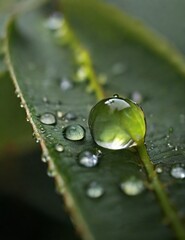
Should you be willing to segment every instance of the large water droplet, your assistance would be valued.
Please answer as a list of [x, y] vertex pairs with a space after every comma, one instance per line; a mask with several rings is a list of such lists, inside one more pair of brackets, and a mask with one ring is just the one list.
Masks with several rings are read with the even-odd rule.
[[69, 140], [76, 141], [82, 140], [85, 136], [85, 130], [82, 126], [78, 124], [73, 124], [75, 125], [70, 125], [64, 129], [64, 137]]
[[73, 87], [73, 83], [66, 78], [63, 78], [60, 83], [60, 87], [62, 91], [66, 91], [72, 89]]
[[120, 184], [121, 189], [126, 195], [133, 196], [140, 194], [145, 188], [142, 180], [138, 179], [134, 177], [133, 177], [129, 178], [129, 179], [125, 181]]
[[63, 145], [58, 143], [58, 144], [55, 145], [55, 150], [58, 152], [63, 152], [64, 150], [64, 149]]
[[78, 160], [79, 164], [88, 168], [89, 168], [93, 167], [97, 165], [99, 160], [99, 154], [91, 152], [92, 151], [84, 151], [79, 155]]
[[100, 146], [106, 148], [115, 150], [120, 149], [129, 148], [136, 145], [143, 143], [146, 129], [144, 116], [143, 112], [140, 107], [136, 104], [129, 100], [112, 96], [114, 97], [102, 100], [95, 105], [92, 109], [89, 116], [89, 125], [93, 139]]
[[179, 166], [174, 166], [173, 168], [172, 166], [171, 172], [171, 176], [177, 179], [184, 179], [185, 177], [185, 169], [183, 167]]
[[62, 21], [62, 15], [60, 13], [56, 12], [57, 13], [54, 13], [46, 20], [45, 25], [48, 29], [53, 30], [57, 30], [62, 27], [63, 22]]
[[100, 197], [104, 194], [104, 190], [102, 186], [98, 183], [94, 181], [92, 182], [88, 185], [87, 191], [86, 189], [86, 193], [88, 197], [93, 198], [95, 199]]
[[41, 115], [40, 120], [43, 124], [49, 125], [53, 125], [56, 124], [56, 119], [54, 114], [50, 113], [45, 113]]

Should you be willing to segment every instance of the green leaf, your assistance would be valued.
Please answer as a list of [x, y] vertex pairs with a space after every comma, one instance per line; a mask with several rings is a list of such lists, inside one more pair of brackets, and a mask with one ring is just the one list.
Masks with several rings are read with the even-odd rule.
[[[71, 27], [66, 34], [69, 47], [64, 47], [57, 45], [55, 34], [44, 27], [44, 12], [33, 12], [19, 18], [15, 25], [10, 22], [7, 37], [7, 55], [10, 72], [37, 137], [41, 142], [44, 153], [49, 160], [50, 174], [55, 176], [59, 189], [64, 195], [67, 205], [80, 232], [85, 239], [117, 239], [173, 239], [173, 231], [164, 223], [162, 211], [166, 202], [169, 207], [166, 222], [170, 220], [179, 239], [183, 239], [174, 225], [182, 226], [180, 217], [170, 204], [172, 200], [176, 208], [184, 214], [184, 180], [174, 179], [170, 176], [170, 169], [175, 164], [184, 164], [184, 142], [185, 136], [183, 132], [185, 111], [184, 106], [184, 58], [175, 50], [170, 48], [169, 44], [153, 35], [148, 37], [152, 33], [143, 27], [135, 25], [133, 21], [121, 14], [118, 10], [95, 1], [75, 1], [69, 0], [64, 2], [65, 15]], [[98, 165], [93, 168], [86, 168], [78, 164], [79, 154], [86, 150], [94, 151], [97, 147], [92, 140], [87, 124], [89, 111], [96, 102], [96, 95], [99, 99], [103, 94], [102, 87], [98, 81], [100, 73], [107, 76], [107, 82], [103, 90], [109, 97], [114, 93], [124, 96], [135, 97], [136, 90], [143, 99], [142, 104], [146, 117], [148, 128], [146, 142], [151, 159], [154, 164], [161, 164], [163, 171], [160, 178], [165, 187], [160, 189], [163, 195], [166, 189], [169, 193], [162, 204], [162, 198], [156, 199], [155, 194], [157, 189], [154, 185], [154, 192], [149, 186], [147, 174], [142, 164], [138, 153], [125, 150], [121, 151], [112, 151], [101, 148], [102, 154]], [[119, 185], [123, 182], [128, 182], [131, 177], [147, 184], [144, 192], [134, 196], [130, 196], [128, 191], [122, 192]], [[82, 125], [86, 132], [84, 140], [80, 141], [73, 141], [67, 140], [63, 130], [73, 123]], [[78, 70], [84, 68], [90, 81], [73, 82], [73, 88], [63, 92], [60, 87], [61, 78], [67, 78], [71, 81], [76, 70], [79, 81]], [[100, 198], [94, 199], [87, 196], [87, 186], [93, 181], [97, 181], [103, 188], [104, 193]], [[39, 119], [45, 113], [51, 113], [55, 116], [57, 121], [55, 125], [45, 125]], [[71, 111], [77, 115], [77, 120], [65, 120], [65, 118], [60, 118], [61, 112], [66, 113]], [[76, 51], [85, 54], [85, 62], [75, 64]], [[63, 144], [64, 152], [58, 152], [55, 144]], [[174, 222], [169, 218], [170, 213], [176, 214]], [[89, 85], [93, 93], [88, 93]], [[160, 47], [161, 42], [164, 48]], [[149, 176], [150, 181], [153, 176]]]

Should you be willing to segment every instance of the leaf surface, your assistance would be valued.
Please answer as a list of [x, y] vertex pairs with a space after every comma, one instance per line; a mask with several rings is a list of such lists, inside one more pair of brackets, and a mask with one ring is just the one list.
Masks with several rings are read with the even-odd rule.
[[[147, 188], [143, 193], [133, 197], [123, 193], [120, 189], [120, 183], [130, 177], [134, 176], [147, 183], [147, 176], [142, 166], [137, 152], [125, 151], [112, 151], [101, 149], [102, 153], [98, 166], [92, 168], [81, 167], [78, 162], [79, 154], [85, 150], [93, 150], [97, 148], [90, 135], [87, 123], [89, 111], [96, 102], [95, 92], [91, 94], [87, 93], [88, 82], [77, 83], [72, 81], [73, 87], [67, 91], [62, 91], [60, 87], [61, 79], [67, 78], [71, 82], [78, 67], [74, 62], [74, 53], [68, 48], [59, 46], [56, 41], [55, 34], [44, 27], [44, 13], [34, 11], [18, 19], [15, 24], [10, 23], [8, 31], [7, 46], [7, 55], [10, 69], [16, 88], [20, 93], [22, 102], [26, 110], [37, 137], [40, 141], [45, 155], [49, 158], [50, 173], [55, 177], [60, 190], [64, 195], [68, 207], [79, 230], [85, 239], [109, 240], [136, 239], [173, 239], [173, 234], [170, 228], [163, 223], [163, 216], [160, 206], [160, 202], [156, 200], [154, 192]], [[129, 28], [124, 29], [125, 19], [121, 17], [120, 12], [94, 1], [64, 1], [64, 13], [70, 25], [83, 47], [90, 54], [96, 75], [104, 73], [107, 77], [107, 82], [103, 89], [108, 97], [117, 92], [121, 96], [127, 96], [132, 97], [134, 92], [138, 91], [143, 97], [142, 106], [146, 115], [148, 129], [146, 141], [151, 158], [154, 164], [161, 164], [163, 168], [161, 179], [169, 193], [169, 197], [180, 211], [184, 212], [183, 197], [184, 181], [173, 179], [170, 175], [170, 170], [173, 164], [182, 164], [184, 160], [184, 144], [185, 134], [181, 131], [184, 124], [184, 89], [185, 85], [182, 67], [174, 66], [174, 63], [161, 53], [155, 45], [155, 41], [151, 44], [141, 37], [137, 40], [137, 25], [136, 32]], [[70, 141], [65, 138], [64, 128], [74, 123], [82, 125], [86, 133], [83, 141]], [[98, 199], [92, 199], [87, 196], [87, 186], [91, 181], [96, 181], [104, 188], [104, 195]], [[49, 112], [56, 116], [56, 124], [52, 126], [41, 123], [40, 118], [43, 114]], [[71, 111], [77, 115], [77, 119], [67, 121], [63, 118], [57, 117], [58, 110], [66, 114]], [[55, 149], [57, 143], [63, 144], [64, 151], [60, 153]], [[121, 72], [115, 74], [116, 64], [121, 65]]]

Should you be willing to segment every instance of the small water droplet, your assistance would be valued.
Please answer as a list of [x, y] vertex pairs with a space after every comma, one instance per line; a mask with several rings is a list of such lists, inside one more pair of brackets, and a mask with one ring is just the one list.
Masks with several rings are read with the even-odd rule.
[[120, 184], [121, 190], [127, 195], [131, 196], [135, 196], [143, 192], [145, 188], [142, 180], [138, 179], [134, 177], [130, 177], [129, 179], [125, 181]]
[[57, 111], [57, 116], [58, 118], [62, 118], [63, 116], [63, 112], [61, 111]]
[[58, 152], [63, 152], [64, 150], [64, 148], [62, 144], [56, 144], [55, 146], [55, 150]]
[[77, 115], [73, 112], [69, 112], [64, 115], [64, 120], [70, 120], [68, 121], [72, 120], [76, 120], [77, 119]]
[[64, 131], [64, 137], [69, 140], [76, 141], [82, 140], [85, 136], [85, 130], [82, 126], [78, 124], [73, 124], [75, 125], [70, 125], [65, 128]]
[[56, 175], [56, 171], [53, 169], [48, 169], [47, 171], [47, 175], [50, 177], [55, 177]]
[[155, 169], [158, 174], [162, 173], [163, 171], [162, 167], [158, 166], [157, 165]]
[[60, 13], [56, 12], [54, 13], [46, 20], [45, 25], [47, 28], [54, 31], [55, 30], [57, 30], [62, 27], [63, 22], [62, 21], [62, 15]]
[[63, 78], [60, 83], [60, 87], [62, 91], [67, 91], [73, 88], [73, 83], [66, 78]]
[[88, 197], [96, 199], [96, 198], [100, 198], [104, 193], [104, 190], [102, 186], [98, 183], [94, 181], [89, 184], [87, 190], [86, 188], [86, 193]]
[[42, 99], [44, 103], [49, 103], [49, 101], [47, 97], [43, 97]]
[[172, 166], [171, 172], [171, 176], [177, 179], [184, 179], [185, 177], [185, 169], [183, 167], [179, 166], [174, 166], [173, 168]]
[[171, 149], [175, 147], [169, 142], [168, 141], [167, 146]]
[[50, 113], [45, 113], [41, 115], [40, 120], [43, 124], [49, 125], [53, 125], [56, 124], [56, 119], [54, 114]]
[[120, 75], [124, 73], [127, 69], [126, 65], [125, 65], [122, 63], [118, 63], [114, 64], [111, 70], [112, 70], [112, 74], [115, 75]]
[[89, 168], [93, 167], [97, 165], [99, 161], [99, 155], [97, 155], [97, 154], [90, 151], [85, 151], [81, 152], [78, 158], [78, 160], [79, 164], [88, 168]]
[[102, 73], [98, 75], [98, 80], [101, 85], [105, 85], [107, 82], [107, 75], [103, 73]]
[[138, 104], [140, 104], [143, 100], [143, 98], [140, 92], [136, 91], [134, 91], [131, 95], [131, 99]]
[[113, 97], [115, 98], [119, 98], [119, 95], [118, 94], [114, 94]]
[[22, 108], [24, 108], [24, 105], [21, 101], [20, 106]]
[[76, 81], [81, 82], [86, 81], [88, 78], [89, 73], [88, 72], [87, 68], [83, 66], [80, 66], [77, 71], [76, 74]]
[[49, 161], [50, 159], [49, 155], [43, 154], [42, 153], [41, 160], [41, 161], [45, 163]]
[[174, 132], [174, 128], [172, 127], [171, 126], [168, 130], [169, 134], [172, 134]]

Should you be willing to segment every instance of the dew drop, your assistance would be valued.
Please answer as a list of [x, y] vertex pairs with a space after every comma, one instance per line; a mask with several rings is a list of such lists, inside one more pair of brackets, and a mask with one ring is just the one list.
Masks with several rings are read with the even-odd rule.
[[136, 104], [128, 99], [119, 98], [118, 96], [102, 100], [95, 105], [92, 109], [89, 116], [89, 125], [92, 137], [97, 144], [98, 145], [105, 148], [115, 150], [129, 148], [137, 145], [143, 143], [146, 129], [145, 122], [144, 114], [140, 107]]
[[99, 161], [99, 154], [94, 153], [90, 151], [84, 151], [80, 153], [78, 159], [79, 164], [85, 167], [89, 168], [93, 167], [97, 165]]
[[47, 171], [47, 175], [50, 177], [55, 177], [56, 175], [56, 171], [53, 169], [48, 169]]
[[41, 115], [40, 120], [43, 124], [49, 125], [53, 125], [56, 124], [56, 120], [55, 116], [51, 113], [45, 113]]
[[81, 82], [86, 81], [88, 78], [88, 72], [86, 67], [82, 66], [80, 66], [77, 71], [76, 74], [76, 81]]
[[47, 97], [43, 97], [42, 99], [44, 103], [49, 103], [49, 101]]
[[62, 91], [67, 91], [73, 88], [73, 83], [66, 78], [63, 78], [60, 83], [60, 87]]
[[55, 30], [57, 30], [62, 27], [63, 22], [62, 21], [62, 17], [60, 13], [56, 12], [57, 13], [54, 13], [46, 20], [45, 25], [47, 28], [54, 31]]
[[138, 179], [134, 177], [132, 177], [127, 180], [121, 183], [120, 186], [121, 190], [127, 195], [131, 196], [135, 196], [143, 192], [145, 188], [142, 180]]
[[114, 94], [113, 97], [115, 98], [119, 98], [119, 95], [118, 94]]
[[65, 128], [64, 131], [64, 137], [69, 140], [74, 141], [78, 141], [84, 139], [85, 135], [85, 130], [82, 126], [78, 124], [73, 124], [75, 125], [70, 125]]
[[58, 152], [63, 152], [64, 150], [64, 148], [62, 144], [56, 144], [55, 146], [55, 150]]
[[173, 168], [172, 166], [171, 172], [171, 176], [177, 179], [184, 179], [185, 177], [185, 169], [183, 167], [179, 166], [174, 166]]
[[124, 73], [127, 69], [127, 67], [122, 63], [118, 63], [114, 64], [111, 70], [112, 70], [112, 74], [116, 76], [116, 75], [120, 75]]
[[86, 190], [86, 195], [89, 197], [94, 199], [99, 198], [104, 194], [104, 190], [102, 186], [98, 183], [94, 181], [89, 184], [87, 189]]
[[62, 118], [63, 116], [63, 112], [61, 111], [57, 111], [57, 116], [58, 118]]
[[50, 159], [49, 155], [43, 154], [42, 153], [41, 160], [41, 161], [45, 163], [49, 161]]
[[143, 98], [140, 92], [136, 91], [134, 91], [131, 95], [131, 99], [138, 104], [140, 104], [143, 100]]
[[64, 115], [64, 120], [76, 120], [77, 119], [77, 115], [73, 112], [69, 112]]
[[162, 167], [158, 166], [157, 165], [155, 169], [158, 174], [162, 173], [163, 171]]

